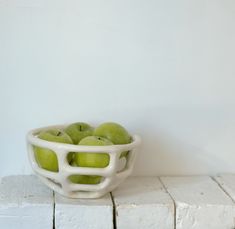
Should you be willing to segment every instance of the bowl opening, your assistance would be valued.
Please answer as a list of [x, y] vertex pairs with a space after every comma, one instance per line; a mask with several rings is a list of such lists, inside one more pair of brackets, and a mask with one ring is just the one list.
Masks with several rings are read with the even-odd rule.
[[70, 183], [75, 184], [84, 184], [93, 185], [102, 183], [102, 182], [104, 179], [104, 177], [95, 175], [86, 175], [74, 174], [72, 175], [71, 175], [67, 178]]

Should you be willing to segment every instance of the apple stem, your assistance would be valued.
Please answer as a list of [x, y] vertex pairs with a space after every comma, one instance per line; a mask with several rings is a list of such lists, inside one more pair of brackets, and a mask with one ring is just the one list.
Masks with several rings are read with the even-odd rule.
[[79, 129], [80, 127], [80, 131], [82, 131], [82, 126], [80, 124]]
[[59, 131], [57, 134], [57, 136], [60, 136], [61, 132]]

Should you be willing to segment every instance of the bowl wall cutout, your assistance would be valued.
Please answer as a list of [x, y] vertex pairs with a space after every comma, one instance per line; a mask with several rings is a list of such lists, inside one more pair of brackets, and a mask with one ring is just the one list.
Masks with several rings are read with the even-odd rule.
[[[130, 175], [133, 169], [137, 153], [136, 148], [140, 145], [141, 141], [140, 137], [137, 135], [132, 135], [132, 142], [128, 144], [118, 145], [97, 146], [77, 145], [53, 142], [40, 139], [37, 136], [40, 132], [48, 129], [55, 128], [63, 129], [65, 125], [57, 125], [31, 130], [27, 135], [27, 141], [29, 161], [33, 170], [43, 183], [56, 192], [66, 197], [73, 198], [98, 198], [103, 196], [114, 189]], [[109, 163], [107, 167], [101, 168], [81, 167], [73, 166], [69, 164], [67, 155], [72, 152], [101, 153], [105, 153], [109, 154]], [[41, 168], [38, 164], [35, 157], [34, 146], [49, 149], [55, 152], [58, 162], [58, 172], [54, 172]], [[71, 181], [70, 177], [74, 175], [91, 177], [91, 179], [99, 177], [99, 183], [95, 184], [91, 184], [75, 183]], [[125, 158], [120, 158], [121, 153], [125, 151], [129, 151]]]

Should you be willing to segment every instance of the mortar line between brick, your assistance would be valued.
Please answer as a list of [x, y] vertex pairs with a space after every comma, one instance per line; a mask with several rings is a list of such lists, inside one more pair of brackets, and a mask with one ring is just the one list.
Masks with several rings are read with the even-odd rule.
[[53, 229], [55, 229], [55, 193], [53, 190]]
[[[211, 176], [210, 177], [220, 188], [232, 201], [235, 205], [235, 201], [225, 189], [215, 178], [216, 177]], [[234, 227], [231, 229], [235, 229], [235, 226]], [[235, 224], [235, 222], [233, 223]]]
[[113, 206], [113, 229], [117, 229], [116, 220], [116, 207], [113, 195], [112, 196], [112, 192], [110, 192], [110, 194]]
[[162, 182], [161, 177], [158, 177], [158, 178], [160, 182], [164, 188], [165, 190], [168, 194], [172, 200], [174, 205], [174, 229], [176, 229], [176, 203], [173, 197], [169, 192], [163, 181]]
[[210, 177], [220, 188], [232, 201], [235, 205], [235, 201], [225, 189], [215, 178], [216, 177], [211, 176]]

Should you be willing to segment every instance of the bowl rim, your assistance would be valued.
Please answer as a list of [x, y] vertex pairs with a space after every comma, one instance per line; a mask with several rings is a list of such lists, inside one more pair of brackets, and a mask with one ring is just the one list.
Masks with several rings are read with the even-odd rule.
[[121, 144], [102, 146], [96, 146], [78, 145], [67, 143], [63, 143], [47, 141], [47, 140], [40, 139], [36, 136], [40, 133], [39, 132], [54, 128], [63, 129], [68, 125], [52, 125], [48, 126], [38, 128], [34, 129], [33, 129], [28, 132], [26, 136], [26, 139], [29, 144], [41, 147], [58, 150], [61, 151], [65, 151], [82, 152], [80, 151], [87, 152], [107, 152], [113, 153], [127, 150], [131, 150], [135, 148], [141, 143], [141, 139], [139, 135], [135, 134], [136, 135], [131, 135], [133, 141], [131, 143], [125, 144]]

